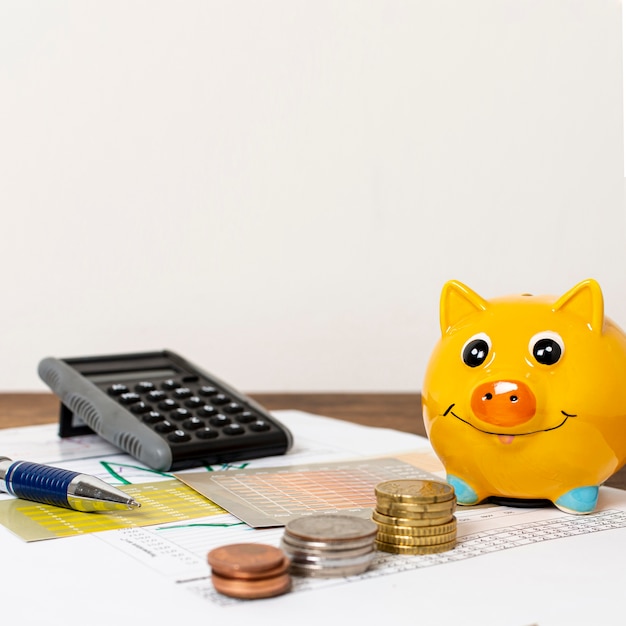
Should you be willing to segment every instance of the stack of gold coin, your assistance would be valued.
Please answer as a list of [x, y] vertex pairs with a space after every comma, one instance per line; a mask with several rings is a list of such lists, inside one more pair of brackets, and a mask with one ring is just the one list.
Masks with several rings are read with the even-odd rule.
[[320, 577], [341, 577], [359, 574], [365, 572], [373, 561], [375, 554], [374, 544], [377, 528], [370, 520], [344, 514], [322, 514], [300, 517], [287, 522], [280, 545], [291, 560], [291, 573], [297, 576]]
[[432, 554], [446, 551], [456, 547], [456, 520], [454, 513], [456, 506], [456, 499], [453, 487], [446, 483], [432, 480], [400, 479], [380, 483], [375, 487], [376, 507], [372, 515], [372, 519], [378, 527], [375, 544], [377, 549], [396, 554]]
[[287, 592], [291, 587], [291, 577], [288, 571], [290, 563], [288, 558], [282, 550], [270, 545], [251, 543], [241, 543], [222, 546], [211, 550], [208, 554], [207, 559], [212, 571], [212, 581], [216, 591], [228, 596], [243, 599], [253, 599], [273, 597]]

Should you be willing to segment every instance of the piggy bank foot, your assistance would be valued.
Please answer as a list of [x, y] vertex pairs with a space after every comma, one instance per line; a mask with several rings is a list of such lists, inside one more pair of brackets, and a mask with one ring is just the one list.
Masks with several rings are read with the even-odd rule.
[[559, 497], [554, 503], [556, 507], [565, 512], [575, 514], [586, 514], [592, 512], [595, 508], [598, 500], [599, 488], [596, 486], [588, 486], [573, 489]]
[[458, 505], [472, 505], [478, 503], [480, 499], [481, 499], [473, 488], [463, 480], [453, 475], [448, 474], [446, 478], [447, 482], [454, 487], [456, 497]]

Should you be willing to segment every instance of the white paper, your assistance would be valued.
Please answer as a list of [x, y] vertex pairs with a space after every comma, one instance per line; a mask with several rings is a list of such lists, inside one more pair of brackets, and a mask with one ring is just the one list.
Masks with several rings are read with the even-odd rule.
[[[264, 625], [296, 623], [300, 625], [351, 623], [379, 626], [392, 623], [434, 625], [453, 624], [493, 626], [624, 624], [622, 596], [626, 585], [622, 548], [626, 541], [626, 492], [602, 487], [597, 513], [586, 516], [571, 516], [554, 509], [514, 509], [507, 507], [470, 507], [457, 510], [459, 546], [451, 552], [426, 556], [403, 556], [379, 554], [373, 568], [361, 576], [345, 579], [295, 579], [293, 592], [276, 598], [257, 601], [230, 600], [214, 593], [205, 556], [212, 547], [238, 541], [259, 541], [277, 545], [282, 529], [252, 530], [228, 514], [182, 524], [111, 532], [26, 544], [0, 527], [0, 546], [6, 567], [2, 591], [8, 605], [22, 611], [29, 622], [47, 624], [111, 624], [211, 622]], [[296, 412], [277, 412], [277, 416], [292, 430], [298, 443], [291, 457], [299, 463], [429, 449], [427, 440], [413, 435], [367, 428]], [[48, 427], [32, 427], [27, 434], [36, 450], [38, 436], [50, 437]], [[57, 460], [89, 467], [93, 460], [64, 459], [63, 449]], [[5, 440], [0, 430], [0, 451], [9, 455], [8, 442], [15, 439], [14, 432]], [[277, 457], [257, 461], [275, 467]]]

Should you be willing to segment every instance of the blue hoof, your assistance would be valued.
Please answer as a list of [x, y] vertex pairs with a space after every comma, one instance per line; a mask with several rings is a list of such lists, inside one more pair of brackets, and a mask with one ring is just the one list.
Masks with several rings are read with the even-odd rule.
[[595, 508], [598, 500], [599, 489], [596, 485], [576, 488], [566, 493], [557, 499], [554, 504], [562, 511], [575, 514], [584, 514], [592, 512]]
[[447, 482], [454, 487], [457, 503], [461, 505], [469, 505], [476, 504], [479, 500], [477, 493], [463, 480], [453, 475], [447, 475]]

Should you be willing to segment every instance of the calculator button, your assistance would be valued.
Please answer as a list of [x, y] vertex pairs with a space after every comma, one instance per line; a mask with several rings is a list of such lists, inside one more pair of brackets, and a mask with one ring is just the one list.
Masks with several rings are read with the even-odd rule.
[[177, 427], [173, 424], [166, 420], [158, 423], [154, 426], [154, 430], [162, 433], [166, 433], [174, 431]]
[[210, 396], [214, 395], [218, 393], [218, 391], [215, 387], [206, 385], [203, 385], [199, 390], [200, 395], [209, 396]]
[[154, 389], [156, 390], [150, 391], [147, 395], [147, 399], [153, 402], [157, 402], [167, 397], [167, 395], [164, 391]]
[[210, 416], [214, 415], [218, 413], [218, 409], [210, 405], [204, 405], [203, 407], [198, 410], [198, 415], [199, 414], [203, 416]]
[[249, 425], [250, 430], [254, 431], [255, 432], [262, 432], [266, 431], [270, 429], [270, 425], [266, 421], [262, 420], [258, 420]]
[[180, 387], [176, 389], [173, 392], [174, 397], [181, 399], [187, 398], [192, 396], [194, 394], [193, 393], [189, 388], [185, 387]]
[[197, 396], [190, 396], [185, 402], [185, 406], [192, 408], [195, 408], [203, 405], [204, 401]]
[[169, 441], [176, 443], [180, 443], [185, 442], [190, 440], [191, 438], [189, 434], [182, 430], [176, 430], [171, 433], [167, 437]]
[[112, 384], [107, 390], [108, 394], [114, 396], [118, 396], [123, 394], [129, 391], [127, 386], [123, 384]]
[[237, 424], [229, 424], [222, 429], [224, 434], [233, 436], [242, 434], [246, 431], [241, 425]]
[[205, 427], [195, 432], [195, 436], [201, 439], [210, 439], [218, 437], [219, 433], [217, 430], [209, 427]]
[[130, 411], [133, 413], [138, 415], [146, 413], [151, 410], [151, 406], [143, 402], [138, 402], [130, 405]]
[[169, 414], [170, 418], [177, 421], [191, 417], [192, 413], [188, 409], [182, 408], [178, 408]]
[[209, 419], [210, 424], [214, 426], [223, 426], [227, 425], [231, 423], [231, 419], [226, 416], [222, 414], [218, 414], [213, 416]]
[[231, 414], [239, 413], [243, 411], [244, 407], [236, 402], [232, 402], [223, 407], [224, 412]]
[[154, 383], [147, 381], [141, 381], [135, 385], [135, 391], [138, 393], [145, 393], [150, 391], [154, 389], [155, 387]]
[[159, 402], [157, 406], [161, 409], [164, 410], [173, 410], [179, 407], [178, 403], [171, 399], [165, 399], [160, 402]]
[[211, 402], [216, 405], [222, 405], [226, 404], [230, 402], [230, 398], [227, 396], [223, 394], [216, 394], [218, 395], [214, 395], [211, 399]]
[[151, 411], [148, 413], [143, 415], [142, 420], [146, 423], [151, 424], [155, 424], [164, 420], [165, 419], [163, 415], [156, 411]]
[[246, 424], [254, 421], [258, 418], [252, 413], [248, 411], [243, 412], [236, 415], [236, 420], [242, 424]]
[[131, 392], [127, 392], [119, 395], [119, 401], [123, 404], [128, 405], [140, 401], [140, 396], [136, 393]]
[[197, 430], [205, 425], [204, 421], [199, 418], [194, 416], [184, 421], [182, 424], [183, 427], [189, 430]]
[[162, 382], [160, 387], [164, 390], [172, 390], [177, 388], [181, 386], [178, 382], [172, 379], [168, 379], [168, 380]]

